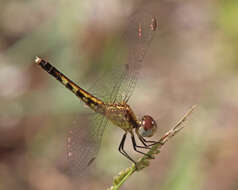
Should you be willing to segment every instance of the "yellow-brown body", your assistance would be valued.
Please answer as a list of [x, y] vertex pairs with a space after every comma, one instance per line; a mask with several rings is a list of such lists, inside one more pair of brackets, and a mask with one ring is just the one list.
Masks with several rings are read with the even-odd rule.
[[115, 125], [126, 131], [131, 132], [133, 128], [139, 127], [138, 126], [138, 122], [134, 113], [129, 105], [124, 103], [125, 104], [112, 104], [106, 105], [106, 107], [105, 116]]

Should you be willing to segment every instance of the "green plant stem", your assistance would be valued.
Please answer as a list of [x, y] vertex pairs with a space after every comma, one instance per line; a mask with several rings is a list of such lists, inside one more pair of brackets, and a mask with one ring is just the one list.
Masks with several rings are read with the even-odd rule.
[[139, 171], [149, 166], [150, 160], [155, 158], [155, 155], [159, 153], [162, 146], [172, 137], [176, 134], [182, 129], [185, 127], [183, 126], [181, 126], [192, 112], [193, 112], [196, 107], [196, 105], [192, 106], [174, 126], [160, 138], [157, 144], [153, 145], [149, 151], [146, 153], [152, 157], [144, 156], [139, 159], [136, 166], [134, 164], [130, 167], [120, 172], [119, 173], [115, 178], [114, 176], [113, 185], [107, 190], [118, 190], [121, 186], [135, 171]]

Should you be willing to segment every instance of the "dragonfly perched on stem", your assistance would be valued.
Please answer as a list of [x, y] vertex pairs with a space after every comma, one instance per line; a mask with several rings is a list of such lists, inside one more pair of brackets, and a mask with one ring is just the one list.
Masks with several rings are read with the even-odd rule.
[[[145, 139], [148, 137], [152, 137], [157, 129], [157, 123], [151, 116], [145, 115], [141, 118], [137, 118], [134, 112], [128, 103], [136, 84], [139, 69], [144, 58], [145, 54], [154, 35], [158, 28], [158, 22], [156, 17], [146, 13], [137, 13], [132, 16], [128, 26], [123, 36], [123, 39], [130, 41], [128, 52], [127, 62], [125, 65], [125, 72], [122, 72], [117, 83], [113, 87], [110, 94], [110, 102], [103, 101], [103, 100], [86, 91], [67, 77], [48, 62], [42, 58], [36, 57], [35, 61], [38, 65], [61, 83], [72, 92], [83, 102], [96, 113], [100, 115], [100, 122], [90, 133], [90, 138], [92, 138], [91, 144], [87, 148], [87, 153], [95, 155], [99, 147], [104, 129], [108, 121], [124, 130], [124, 135], [123, 135], [118, 149], [122, 155], [123, 155], [136, 165], [136, 161], [126, 152], [124, 145], [128, 134], [130, 134], [133, 147], [136, 152], [151, 157], [142, 151], [142, 149], [150, 149], [151, 146], [160, 142]], [[70, 130], [67, 139], [67, 157], [70, 164], [72, 172], [74, 173], [81, 169], [81, 158], [83, 157], [81, 152], [78, 133], [79, 135], [79, 126], [74, 129]], [[91, 164], [95, 158], [95, 156], [90, 156], [92, 157], [83, 161], [85, 166], [87, 166]], [[137, 137], [142, 144], [138, 145], [135, 137]], [[120, 94], [121, 89], [124, 89], [124, 95]], [[120, 100], [118, 99], [122, 96], [124, 97]]]

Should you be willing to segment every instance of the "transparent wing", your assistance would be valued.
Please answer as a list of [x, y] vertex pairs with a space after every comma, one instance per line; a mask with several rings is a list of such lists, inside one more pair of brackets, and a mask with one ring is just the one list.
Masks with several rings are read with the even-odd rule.
[[75, 121], [71, 128], [69, 129], [66, 140], [66, 155], [67, 159], [66, 161], [65, 172], [69, 175], [77, 176], [81, 174], [95, 159], [99, 149], [101, 142], [104, 130], [107, 124], [107, 121], [105, 117], [98, 114], [89, 115], [85, 116], [79, 120]]
[[[95, 83], [89, 91], [96, 96], [99, 94], [101, 99], [108, 103], [123, 102], [121, 101], [127, 102], [133, 93], [140, 68], [149, 45], [153, 37], [157, 22], [155, 18], [150, 14], [146, 12], [137, 12], [130, 17], [123, 35], [122, 34], [122, 39], [125, 44], [123, 51], [115, 51], [116, 58], [105, 67], [107, 69]], [[95, 160], [98, 150], [100, 146], [103, 133], [107, 124], [107, 120], [104, 116], [97, 114], [92, 117], [84, 117], [77, 121], [75, 123], [69, 130], [66, 141], [67, 169], [67, 173], [74, 175], [78, 175], [89, 165]], [[101, 89], [101, 93], [97, 91]]]
[[122, 30], [119, 40], [117, 40], [118, 43], [115, 42], [113, 47], [110, 46], [107, 51], [107, 55], [109, 56], [102, 61], [104, 66], [103, 68], [105, 69], [97, 79], [93, 85], [90, 90], [100, 98], [108, 103], [120, 103], [123, 101], [128, 101], [132, 94], [134, 90], [137, 81], [138, 75], [142, 65], [144, 57], [151, 41], [152, 41], [154, 35], [157, 27], [157, 21], [155, 17], [149, 13], [144, 11], [143, 12], [139, 11], [131, 15], [128, 20], [124, 26], [125, 30]]
[[112, 90], [110, 99], [114, 99], [114, 101], [121, 102], [121, 101], [128, 102], [134, 90], [137, 80], [138, 75], [143, 62], [144, 57], [152, 40], [158, 25], [156, 18], [152, 15], [146, 12], [137, 12], [133, 14], [129, 20], [128, 24], [122, 38], [126, 44], [127, 50], [125, 62], [124, 66], [124, 70], [119, 78], [118, 82], [114, 86]]

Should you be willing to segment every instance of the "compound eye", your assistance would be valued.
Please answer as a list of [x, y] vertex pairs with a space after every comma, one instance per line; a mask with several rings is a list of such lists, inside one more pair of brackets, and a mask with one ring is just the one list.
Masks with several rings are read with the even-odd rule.
[[138, 131], [141, 136], [145, 137], [149, 137], [153, 136], [153, 135], [155, 132], [157, 128], [157, 125], [155, 121], [151, 116], [147, 115], [143, 116], [141, 120], [141, 124]]

